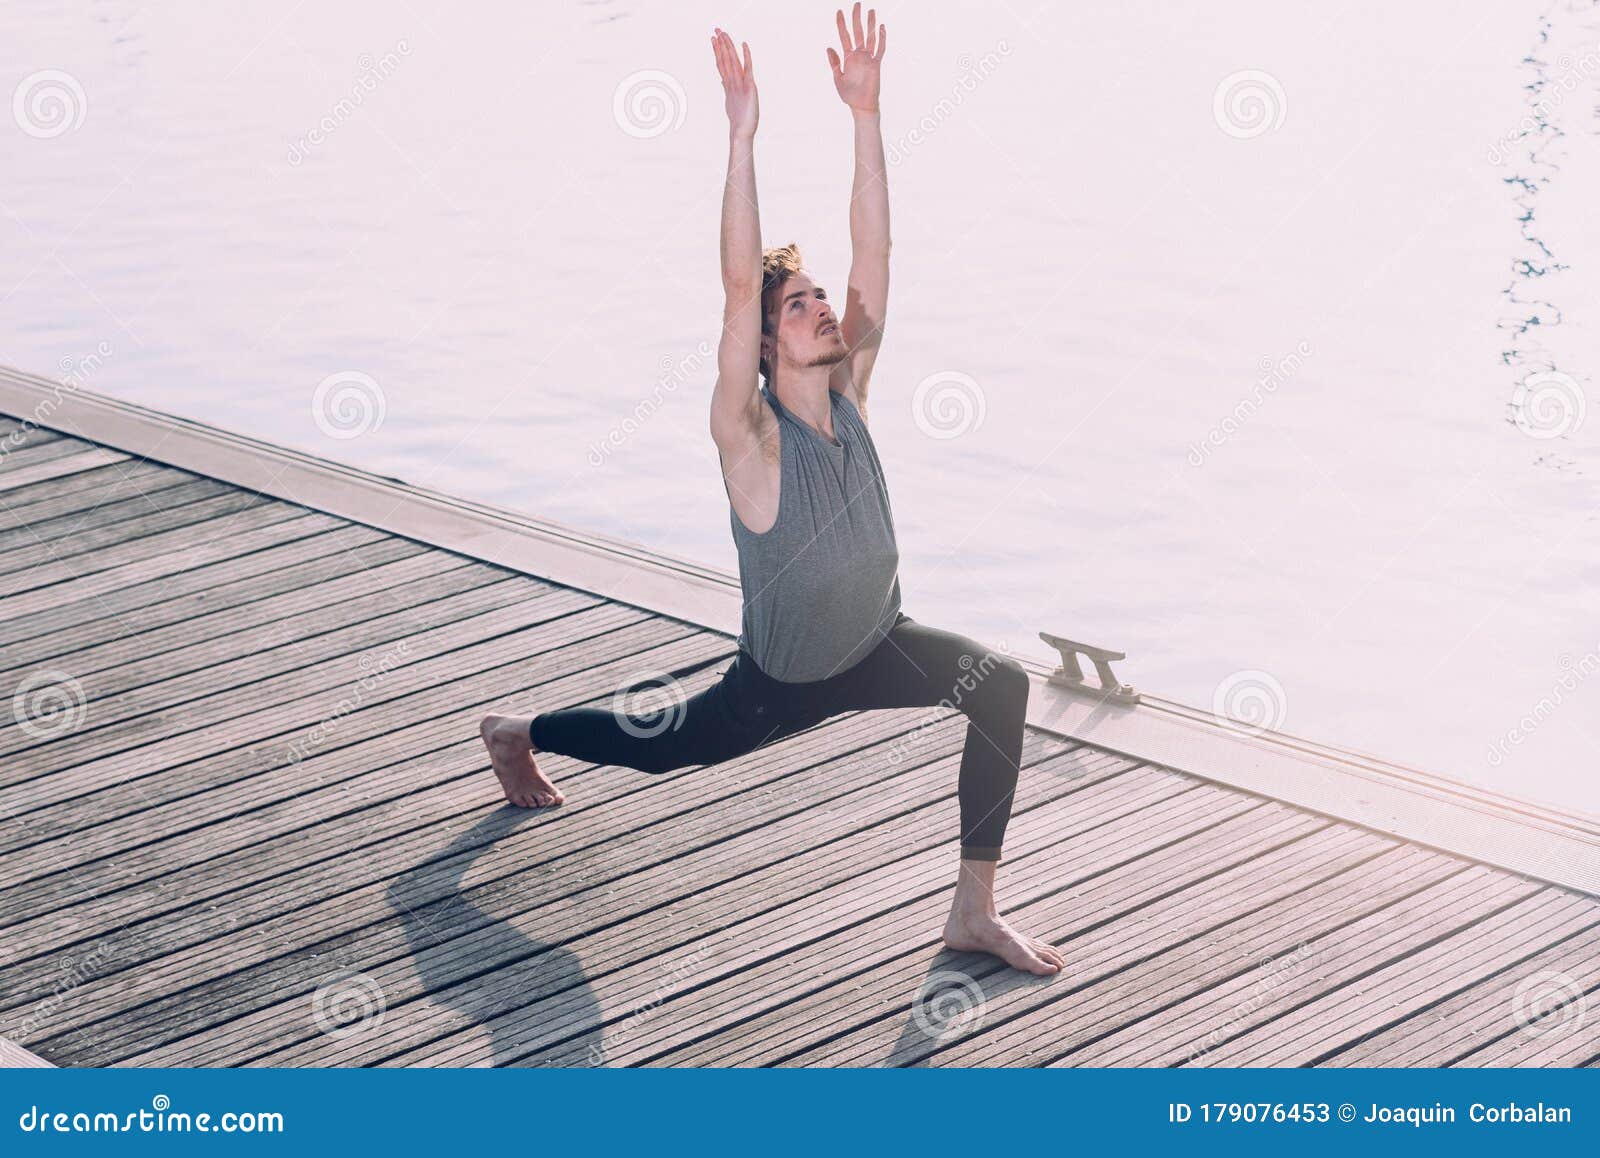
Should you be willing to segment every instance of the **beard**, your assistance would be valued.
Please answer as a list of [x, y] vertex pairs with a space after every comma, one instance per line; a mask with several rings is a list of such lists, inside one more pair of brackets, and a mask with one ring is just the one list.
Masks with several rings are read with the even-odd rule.
[[823, 350], [812, 357], [806, 364], [809, 367], [831, 365], [835, 365], [845, 360], [849, 355], [849, 350], [841, 339], [834, 347]]

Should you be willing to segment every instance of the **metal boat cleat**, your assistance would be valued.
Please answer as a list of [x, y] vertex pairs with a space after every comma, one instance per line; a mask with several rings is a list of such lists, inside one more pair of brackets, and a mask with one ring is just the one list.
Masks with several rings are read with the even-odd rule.
[[[1131, 685], [1119, 682], [1110, 665], [1112, 661], [1125, 660], [1126, 654], [1066, 639], [1043, 631], [1038, 634], [1042, 641], [1058, 650], [1061, 656], [1061, 666], [1047, 678], [1050, 684], [1063, 687], [1118, 704], [1135, 705], [1141, 702], [1140, 693]], [[1086, 682], [1079, 660], [1080, 655], [1094, 664], [1098, 678], [1098, 686]]]

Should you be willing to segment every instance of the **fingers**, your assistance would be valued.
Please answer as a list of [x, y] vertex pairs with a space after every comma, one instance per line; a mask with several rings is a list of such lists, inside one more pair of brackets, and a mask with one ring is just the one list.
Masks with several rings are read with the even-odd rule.
[[750, 79], [753, 75], [753, 63], [747, 42], [741, 42], [743, 50], [743, 60], [741, 65], [739, 54], [735, 49], [730, 35], [719, 28], [713, 30], [712, 43], [720, 76], [724, 84], [736, 83]]
[[853, 36], [842, 9], [836, 10], [836, 24], [844, 54], [847, 55], [853, 51], [865, 51], [874, 60], [881, 60], [886, 42], [886, 26], [878, 24], [875, 9], [868, 9], [866, 26], [864, 31], [861, 16], [861, 4], [856, 2], [852, 11]]
[[836, 77], [841, 76], [841, 62], [839, 56], [833, 48], [829, 47], [826, 52], [830, 67]]

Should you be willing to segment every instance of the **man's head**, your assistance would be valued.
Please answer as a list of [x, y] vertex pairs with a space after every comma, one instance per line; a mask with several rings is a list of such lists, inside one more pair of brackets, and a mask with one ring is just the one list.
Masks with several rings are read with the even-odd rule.
[[839, 321], [825, 293], [804, 270], [798, 246], [791, 244], [763, 252], [761, 374], [770, 385], [779, 362], [798, 367], [838, 364], [848, 356]]

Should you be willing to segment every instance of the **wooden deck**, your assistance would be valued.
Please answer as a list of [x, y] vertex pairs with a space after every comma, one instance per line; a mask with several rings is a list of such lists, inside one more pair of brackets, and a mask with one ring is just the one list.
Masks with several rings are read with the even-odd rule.
[[0, 1035], [57, 1065], [1600, 1065], [1600, 899], [1031, 727], [1001, 882], [1007, 915], [1064, 948], [1070, 967], [1051, 981], [1020, 977], [985, 959], [941, 951], [935, 939], [954, 873], [955, 784], [964, 720], [914, 711], [851, 714], [726, 765], [662, 777], [550, 758], [570, 803], [539, 814], [502, 807], [475, 732], [485, 710], [608, 702], [617, 688], [650, 672], [672, 672], [690, 693], [716, 678], [733, 653], [728, 635], [65, 435], [35, 431], [0, 461], [0, 690], [11, 705], [0, 741]]

